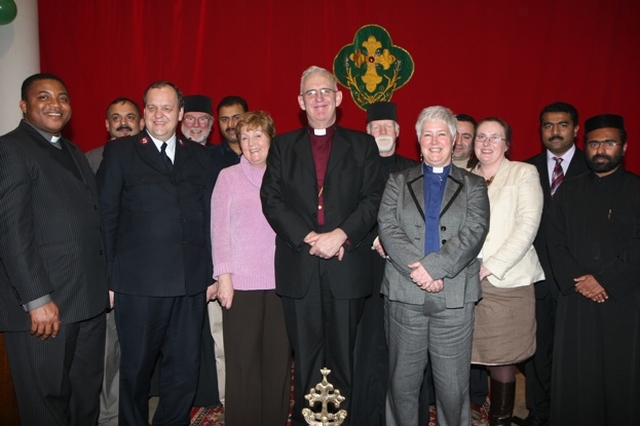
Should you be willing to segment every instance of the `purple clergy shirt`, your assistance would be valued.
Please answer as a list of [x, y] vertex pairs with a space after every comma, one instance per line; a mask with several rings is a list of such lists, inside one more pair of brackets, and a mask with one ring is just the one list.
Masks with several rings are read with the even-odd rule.
[[325, 222], [324, 209], [324, 179], [336, 129], [336, 125], [334, 124], [327, 128], [324, 135], [318, 135], [314, 132], [318, 130], [309, 127], [309, 135], [316, 173], [318, 196], [318, 210], [317, 221], [319, 226], [323, 226]]

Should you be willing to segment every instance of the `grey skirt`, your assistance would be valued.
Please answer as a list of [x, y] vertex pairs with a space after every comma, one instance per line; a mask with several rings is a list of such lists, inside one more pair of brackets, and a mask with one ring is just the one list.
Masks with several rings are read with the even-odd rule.
[[475, 323], [472, 352], [472, 363], [486, 365], [507, 365], [519, 363], [531, 357], [535, 352], [536, 347], [535, 338], [536, 331], [534, 286], [530, 285], [512, 288], [498, 288], [493, 285], [485, 278], [481, 283], [483, 298], [478, 303], [475, 310]]

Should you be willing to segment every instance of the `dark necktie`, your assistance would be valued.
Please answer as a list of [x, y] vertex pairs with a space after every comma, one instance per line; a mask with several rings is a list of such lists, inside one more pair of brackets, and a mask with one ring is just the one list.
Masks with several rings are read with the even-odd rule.
[[167, 166], [170, 172], [171, 171], [172, 171], [173, 164], [166, 152], [167, 144], [165, 141], [161, 146], [161, 155]]
[[555, 193], [561, 184], [563, 180], [564, 176], [563, 170], [561, 165], [563, 158], [553, 157], [553, 159], [556, 163], [552, 174], [551, 183], [551, 196], [554, 197]]

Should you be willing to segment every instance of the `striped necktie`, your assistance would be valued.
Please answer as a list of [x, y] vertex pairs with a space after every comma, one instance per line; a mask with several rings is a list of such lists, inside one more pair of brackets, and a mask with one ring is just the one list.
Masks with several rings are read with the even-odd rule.
[[553, 157], [553, 159], [556, 163], [552, 174], [551, 185], [551, 196], [553, 197], [561, 184], [563, 182], [564, 176], [563, 170], [561, 165], [563, 158]]

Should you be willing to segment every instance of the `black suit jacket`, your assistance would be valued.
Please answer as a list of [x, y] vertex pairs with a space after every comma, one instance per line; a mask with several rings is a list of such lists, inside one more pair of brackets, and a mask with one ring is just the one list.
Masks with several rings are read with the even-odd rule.
[[[549, 293], [556, 301], [559, 295], [559, 289], [552, 270], [548, 253], [546, 233], [551, 213], [553, 200], [550, 191], [549, 173], [546, 150], [539, 154], [525, 161], [537, 167], [544, 196], [544, 200], [543, 211], [539, 228], [536, 237], [534, 241], [534, 245], [545, 274], [545, 280], [535, 284], [535, 289], [536, 299], [544, 298]], [[570, 163], [564, 178], [566, 180], [581, 175], [589, 170], [586, 161], [584, 152], [576, 148], [574, 155]]]
[[[362, 132], [337, 127], [324, 179], [325, 226], [319, 227], [317, 223], [318, 195], [315, 167], [307, 128], [280, 135], [273, 139], [267, 161], [267, 168], [262, 184], [261, 195], [264, 214], [276, 233], [276, 290], [281, 295], [293, 298], [301, 298], [306, 294], [320, 262], [330, 262], [330, 267], [326, 269], [333, 294], [337, 298], [344, 299], [364, 297], [372, 293], [372, 256], [378, 254], [370, 249], [375, 235], [374, 229], [378, 209], [384, 187], [384, 178], [381, 171], [378, 149], [373, 137]], [[346, 252], [342, 262], [337, 259], [323, 260], [309, 254], [309, 246], [302, 241], [311, 231], [327, 232], [339, 227], [347, 234], [349, 240], [344, 246]]]
[[206, 147], [191, 141], [177, 140], [174, 165], [172, 171], [168, 168], [147, 132], [143, 131], [136, 135], [112, 141], [107, 144], [104, 151], [104, 158], [97, 175], [101, 204], [104, 216], [110, 289], [122, 293], [141, 296], [171, 297], [201, 293], [212, 281], [210, 246], [210, 199], [212, 187], [212, 177], [209, 154]]
[[49, 294], [58, 307], [61, 321], [66, 324], [85, 320], [96, 316], [105, 310], [107, 301], [107, 284], [98, 196], [93, 174], [81, 150], [63, 137], [60, 142], [69, 153], [81, 179], [52, 154], [55, 148], [24, 120], [16, 129], [0, 138], [0, 331], [29, 331], [30, 318], [21, 305]]

